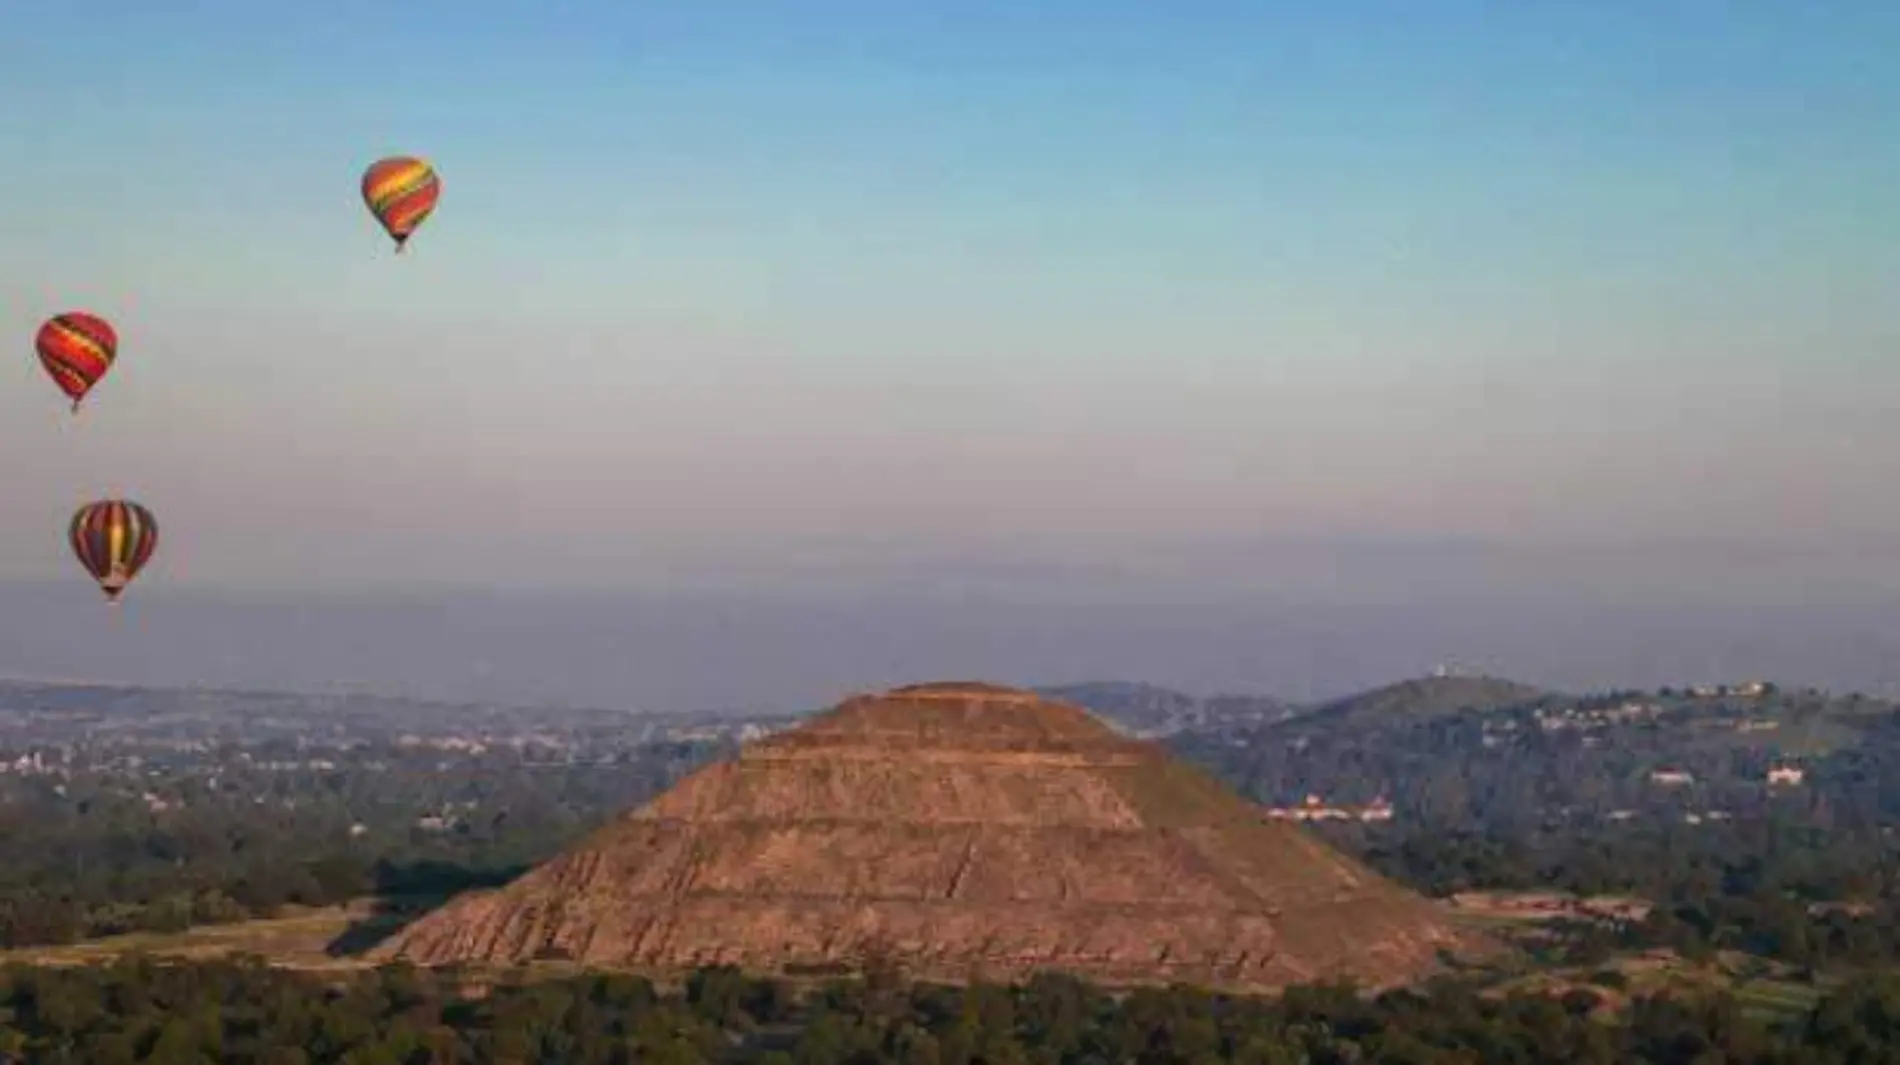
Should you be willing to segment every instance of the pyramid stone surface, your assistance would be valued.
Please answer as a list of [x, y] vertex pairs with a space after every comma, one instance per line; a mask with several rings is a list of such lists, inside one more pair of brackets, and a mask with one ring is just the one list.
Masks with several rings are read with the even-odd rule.
[[993, 685], [936, 683], [854, 698], [800, 726], [750, 745], [734, 760], [705, 768], [503, 889], [459, 897], [391, 938], [376, 953], [422, 964], [524, 962], [553, 954], [596, 965], [667, 968], [726, 963], [767, 971], [856, 963], [868, 949], [888, 953], [919, 976], [1007, 978], [1051, 968], [1110, 983], [1183, 980], [1241, 989], [1265, 989], [1313, 979], [1350, 978], [1375, 986], [1406, 982], [1435, 969], [1440, 951], [1476, 948], [1430, 902], [1383, 879], [1292, 825], [1266, 820], [1262, 811], [1154, 744], [1124, 739], [1080, 708]]

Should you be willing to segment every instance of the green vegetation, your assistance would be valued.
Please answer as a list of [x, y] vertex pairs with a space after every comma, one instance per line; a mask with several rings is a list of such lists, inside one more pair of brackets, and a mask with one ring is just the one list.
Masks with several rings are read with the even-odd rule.
[[[1579, 963], [1625, 951], [1667, 948], [1693, 955], [1732, 949], [1813, 969], [1864, 968], [1900, 964], [1900, 857], [1891, 842], [1900, 807], [1900, 715], [1890, 703], [1768, 688], [1752, 693], [1618, 692], [1582, 698], [1540, 695], [1528, 703], [1422, 714], [1391, 705], [1381, 714], [1352, 713], [1349, 724], [1320, 714], [1238, 731], [1178, 737], [1176, 746], [1264, 803], [1281, 804], [1310, 793], [1344, 805], [1385, 795], [1396, 811], [1390, 823], [1322, 822], [1315, 829], [1386, 874], [1437, 897], [1479, 890], [1554, 890], [1583, 895], [1635, 896], [1657, 904], [1643, 920], [1566, 922], [1534, 945], [1540, 957], [1554, 964]], [[1803, 775], [1797, 785], [1769, 785], [1768, 769], [1796, 765]], [[1689, 774], [1689, 783], [1658, 784], [1652, 774], [1671, 769]]]
[[783, 981], [750, 979], [730, 969], [701, 970], [671, 990], [634, 976], [596, 975], [474, 986], [463, 976], [393, 967], [353, 976], [320, 978], [243, 962], [164, 964], [134, 958], [106, 967], [0, 970], [0, 1054], [45, 1063], [251, 1063], [275, 1065], [445, 1063], [896, 1065], [1137, 1062], [1143, 1065], [1342, 1063], [1724, 1063], [1825, 1065], [1892, 1060], [1900, 984], [1864, 983], [1771, 1011], [1746, 995], [1684, 992], [1637, 995], [1616, 1015], [1599, 1012], [1606, 992], [1578, 986], [1565, 994], [1481, 995], [1452, 984], [1367, 998], [1337, 986], [1294, 988], [1277, 1000], [1227, 998], [1187, 988], [1141, 990], [1118, 996], [1064, 977], [1044, 976], [1012, 988], [978, 983], [964, 989], [911, 983], [875, 965], [864, 978], [829, 982], [802, 994]]
[[343, 904], [366, 895], [441, 897], [463, 889], [502, 883], [584, 833], [613, 811], [653, 795], [716, 753], [716, 746], [660, 743], [611, 764], [537, 765], [509, 752], [483, 754], [444, 768], [435, 756], [372, 747], [288, 773], [255, 769], [261, 758], [219, 767], [215, 775], [145, 770], [129, 783], [125, 773], [96, 770], [61, 778], [0, 778], [0, 948], [64, 943], [131, 932], [175, 932], [191, 926], [273, 915], [286, 906], [321, 907]]

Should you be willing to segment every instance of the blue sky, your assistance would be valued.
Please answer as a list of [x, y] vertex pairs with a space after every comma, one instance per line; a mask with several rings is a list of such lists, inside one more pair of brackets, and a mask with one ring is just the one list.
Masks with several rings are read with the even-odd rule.
[[[140, 591], [458, 588], [842, 587], [917, 580], [1070, 598], [1120, 586], [1136, 602], [1283, 593], [1316, 600], [1412, 601], [1458, 557], [1462, 582], [1526, 600], [1608, 588], [1629, 598], [1714, 594], [1773, 606], [1828, 588], [1900, 589], [1900, 285], [1900, 9], [1891, 4], [1070, 2], [786, 3], [140, 4], [18, 5], [0, 42], [0, 327], [20, 356], [0, 392], [0, 581], [76, 579], [57, 532], [82, 497], [123, 491], [157, 510], [167, 539]], [[31, 331], [48, 312], [94, 308], [121, 326], [123, 360], [75, 423], [30, 358]], [[441, 209], [396, 259], [356, 199], [361, 167], [394, 151], [429, 157], [445, 181]]]

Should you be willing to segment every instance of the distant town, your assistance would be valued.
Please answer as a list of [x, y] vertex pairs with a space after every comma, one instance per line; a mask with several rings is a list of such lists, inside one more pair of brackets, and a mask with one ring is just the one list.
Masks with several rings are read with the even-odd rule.
[[[0, 777], [47, 780], [58, 792], [72, 779], [110, 781], [116, 793], [134, 797], [155, 814], [178, 809], [211, 794], [292, 808], [300, 800], [283, 781], [332, 774], [425, 773], [451, 777], [504, 763], [513, 771], [582, 767], [608, 770], [647, 756], [656, 747], [676, 746], [687, 759], [709, 759], [796, 723], [801, 714], [680, 714], [436, 704], [374, 697], [119, 688], [0, 681]], [[1481, 749], [1500, 752], [1520, 742], [1527, 729], [1548, 736], [1573, 735], [1584, 748], [1600, 747], [1618, 734], [1661, 728], [1665, 719], [1695, 712], [1692, 731], [1724, 730], [1749, 740], [1772, 739], [1785, 722], [1773, 712], [1747, 710], [1774, 702], [1779, 689], [1766, 681], [1702, 684], [1624, 697], [1542, 698], [1484, 713], [1475, 725]], [[1224, 696], [1201, 699], [1142, 684], [1099, 683], [1046, 689], [1051, 694], [1086, 705], [1128, 735], [1242, 749], [1275, 735], [1297, 756], [1314, 740], [1300, 723], [1326, 721], [1337, 707], [1299, 708], [1266, 697]], [[1359, 799], [1337, 796], [1332, 787], [1302, 788], [1280, 800], [1260, 794], [1268, 818], [1306, 822], [1382, 823], [1405, 816], [1404, 805], [1381, 793]], [[1802, 789], [1808, 773], [1798, 758], [1779, 754], [1747, 769], [1764, 792]], [[1702, 778], [1689, 766], [1666, 762], [1646, 769], [1641, 778], [1654, 791], [1694, 794]], [[452, 831], [473, 813], [467, 800], [415, 813], [412, 825], [421, 831]], [[1725, 805], [1680, 805], [1675, 816], [1688, 825], [1721, 820], [1734, 815]], [[1441, 670], [1422, 684], [1457, 687], [1488, 683]], [[1603, 808], [1599, 819], [1616, 824], [1638, 817], [1639, 804]]]

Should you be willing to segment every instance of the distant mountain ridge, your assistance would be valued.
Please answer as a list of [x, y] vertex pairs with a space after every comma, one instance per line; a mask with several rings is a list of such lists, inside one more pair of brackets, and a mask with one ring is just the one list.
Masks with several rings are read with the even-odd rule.
[[[1431, 719], [1466, 710], [1488, 711], [1577, 696], [1504, 678], [1483, 675], [1441, 674], [1408, 679], [1325, 701], [1302, 703], [1260, 693], [1224, 693], [1200, 696], [1152, 683], [1117, 680], [1091, 680], [1034, 687], [1038, 695], [1082, 706], [1124, 733], [1151, 737], [1293, 720]], [[619, 709], [450, 702], [361, 693], [325, 693], [216, 687], [183, 687], [0, 676], [0, 701], [104, 710], [135, 706], [142, 712], [257, 712], [275, 707], [350, 714], [491, 717], [594, 718], [606, 721], [642, 717], [738, 722], [764, 720], [786, 722], [807, 716], [808, 712], [748, 712], [742, 709], [699, 710]]]
[[1443, 674], [1404, 680], [1320, 703], [1303, 705], [1266, 695], [1223, 694], [1201, 697], [1148, 683], [1120, 681], [1089, 681], [1036, 688], [1039, 695], [1078, 704], [1124, 730], [1152, 737], [1188, 730], [1274, 722], [1295, 718], [1362, 719], [1397, 717], [1429, 718], [1470, 710], [1484, 711], [1522, 704], [1559, 693], [1510, 680], [1482, 675]]
[[[1347, 717], [1394, 714], [1425, 716], [1519, 704], [1552, 693], [1512, 681], [1486, 677], [1447, 676], [1406, 680], [1324, 703], [1303, 705], [1266, 694], [1230, 693], [1198, 696], [1163, 686], [1135, 681], [1095, 680], [1034, 688], [1039, 695], [1081, 706], [1127, 734], [1155, 737], [1191, 730], [1266, 724], [1312, 715]], [[749, 713], [742, 710], [666, 711], [463, 703], [361, 693], [324, 693], [215, 687], [183, 687], [0, 676], [0, 701], [101, 710], [136, 707], [140, 713], [266, 712], [277, 708], [354, 715], [464, 716], [470, 719], [507, 717], [623, 719], [637, 717], [789, 721], [805, 714]]]
[[1216, 728], [1227, 725], [1280, 721], [1295, 711], [1292, 705], [1273, 696], [1224, 694], [1201, 698], [1168, 688], [1139, 682], [1113, 681], [1089, 681], [1033, 689], [1041, 696], [1081, 706], [1123, 731], [1140, 736], [1162, 736], [1192, 728]]

